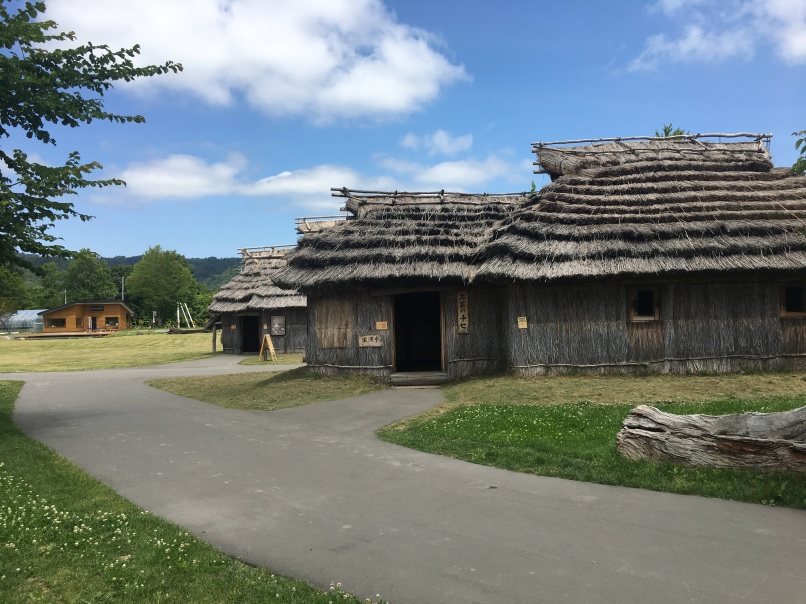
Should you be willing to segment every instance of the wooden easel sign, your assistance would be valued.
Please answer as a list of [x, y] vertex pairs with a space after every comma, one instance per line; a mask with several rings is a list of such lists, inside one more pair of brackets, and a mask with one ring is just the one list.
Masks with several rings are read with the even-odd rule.
[[271, 338], [270, 334], [264, 334], [260, 349], [259, 355], [259, 359], [268, 361], [270, 356], [271, 360], [275, 362], [277, 361], [277, 357]]

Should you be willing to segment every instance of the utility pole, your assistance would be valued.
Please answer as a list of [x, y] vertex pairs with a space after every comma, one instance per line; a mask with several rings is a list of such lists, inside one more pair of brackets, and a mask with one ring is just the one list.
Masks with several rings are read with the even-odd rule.
[[64, 303], [66, 306], [67, 302], [67, 289], [63, 290], [64, 299]]
[[121, 276], [121, 300], [124, 301], [125, 299], [125, 276]]

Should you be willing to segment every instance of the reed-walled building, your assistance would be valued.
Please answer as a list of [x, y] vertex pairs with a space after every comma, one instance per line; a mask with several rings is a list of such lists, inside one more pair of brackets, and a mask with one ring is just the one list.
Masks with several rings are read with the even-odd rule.
[[698, 135], [673, 138], [645, 138], [534, 144], [539, 171], [550, 174], [552, 182], [533, 195], [371, 194], [341, 190], [352, 218], [325, 231], [306, 236], [275, 281], [309, 295], [308, 363], [326, 372], [363, 372], [384, 376], [407, 371], [439, 371], [453, 377], [506, 369], [525, 375], [569, 371], [612, 372], [723, 372], [763, 368], [801, 368], [806, 366], [806, 179], [784, 168], [774, 168], [767, 147], [769, 136]]
[[304, 352], [307, 338], [306, 297], [295, 291], [279, 287], [273, 283], [273, 276], [286, 265], [286, 256], [295, 246], [275, 246], [240, 249], [243, 264], [240, 272], [216, 294], [209, 308], [211, 314], [220, 316], [222, 346], [225, 352], [236, 353], [255, 353], [259, 352], [264, 335], [270, 335], [274, 349], [279, 353]]
[[358, 372], [387, 378], [394, 373], [431, 372], [454, 376], [495, 371], [506, 367], [500, 337], [501, 309], [505, 302], [500, 286], [470, 287], [477, 267], [473, 263], [495, 226], [514, 212], [527, 199], [526, 195], [474, 195], [454, 193], [378, 193], [343, 190], [334, 194], [345, 198], [345, 208], [353, 216], [324, 230], [306, 234], [289, 260], [289, 267], [275, 278], [287, 288], [291, 284], [308, 295], [308, 345], [305, 356], [309, 365], [325, 373]]

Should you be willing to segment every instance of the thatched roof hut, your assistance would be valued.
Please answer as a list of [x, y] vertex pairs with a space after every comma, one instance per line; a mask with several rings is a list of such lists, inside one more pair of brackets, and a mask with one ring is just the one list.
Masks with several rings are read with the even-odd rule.
[[463, 284], [472, 281], [475, 269], [473, 262], [481, 247], [489, 240], [494, 226], [511, 213], [526, 199], [524, 194], [489, 195], [437, 192], [429, 193], [373, 192], [334, 189], [334, 196], [345, 198], [345, 207], [352, 215], [346, 220], [329, 224], [328, 228], [306, 232], [289, 262], [289, 267], [276, 277], [277, 283], [307, 292], [340, 289], [429, 283], [447, 285]]
[[240, 250], [243, 264], [241, 272], [225, 285], [215, 296], [209, 308], [211, 313], [235, 313], [256, 310], [287, 308], [306, 308], [306, 298], [294, 290], [280, 287], [274, 284], [273, 276], [287, 265], [287, 254], [293, 250], [295, 246], [275, 246], [256, 248], [244, 248]]
[[741, 142], [705, 142], [702, 135], [670, 139], [616, 140], [570, 147], [557, 143], [535, 143], [534, 148], [541, 171], [551, 175], [553, 182], [542, 189], [496, 231], [495, 240], [484, 247], [477, 281], [534, 283], [642, 278], [663, 278], [686, 274], [757, 272], [785, 274], [806, 269], [806, 179], [786, 169], [774, 169], [767, 149], [768, 135], [749, 135]]

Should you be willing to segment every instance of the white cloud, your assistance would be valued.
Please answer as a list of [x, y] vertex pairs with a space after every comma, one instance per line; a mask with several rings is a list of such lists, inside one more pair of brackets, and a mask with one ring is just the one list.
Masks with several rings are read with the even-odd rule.
[[750, 34], [745, 30], [737, 30], [716, 34], [704, 31], [699, 25], [689, 25], [682, 37], [675, 40], [670, 40], [663, 34], [658, 34], [647, 39], [644, 51], [630, 65], [630, 70], [654, 69], [661, 63], [669, 62], [674, 63], [700, 61], [718, 61], [733, 57], [747, 58], [753, 53], [753, 46], [746, 43]]
[[174, 155], [146, 162], [136, 162], [121, 172], [120, 177], [128, 183], [125, 189], [117, 189], [96, 194], [92, 199], [97, 203], [120, 204], [149, 203], [168, 200], [196, 200], [208, 197], [260, 197], [281, 199], [285, 203], [303, 208], [327, 208], [335, 210], [339, 203], [330, 197], [330, 187], [343, 187], [364, 189], [395, 189], [399, 187], [395, 180], [384, 176], [374, 177], [365, 176], [347, 167], [335, 165], [321, 165], [310, 168], [283, 172], [254, 181], [246, 178], [247, 160], [242, 156], [234, 153], [224, 162], [209, 162], [199, 157], [190, 155]]
[[439, 95], [444, 86], [469, 78], [463, 66], [455, 64], [438, 51], [439, 41], [426, 31], [398, 22], [381, 0], [226, 0], [140, 0], [134, 3], [127, 0], [49, 0], [47, 14], [64, 30], [76, 30], [80, 40], [100, 41], [114, 47], [141, 45], [143, 63], [160, 63], [168, 59], [183, 63], [184, 72], [133, 82], [140, 90], [173, 89], [189, 92], [214, 105], [228, 105], [241, 94], [252, 106], [271, 116], [300, 115], [320, 123], [343, 117], [364, 117], [379, 118], [417, 110]]
[[780, 56], [790, 63], [806, 63], [806, 3], [801, 0], [756, 0], [751, 4], [762, 34], [770, 36], [776, 47]]
[[438, 190], [484, 192], [504, 192], [501, 187], [511, 186], [513, 190], [523, 190], [533, 167], [529, 161], [513, 162], [493, 154], [484, 159], [468, 159], [427, 165], [388, 157], [377, 160], [380, 174], [366, 174], [342, 165], [326, 164], [294, 170], [287, 170], [257, 179], [249, 177], [251, 169], [245, 157], [234, 153], [223, 161], [213, 162], [191, 155], [174, 155], [132, 164], [119, 174], [128, 187], [101, 191], [92, 195], [91, 200], [101, 204], [134, 205], [176, 200], [192, 201], [210, 197], [264, 198], [273, 202], [297, 207], [302, 212], [313, 209], [335, 211], [340, 204], [330, 196], [330, 187], [345, 187], [353, 189], [395, 191]]
[[119, 176], [127, 183], [126, 196], [145, 200], [168, 199], [193, 199], [231, 193], [236, 187], [236, 178], [246, 166], [246, 159], [239, 155], [232, 155], [224, 162], [210, 164], [195, 156], [187, 155], [172, 155], [166, 158], [147, 162], [136, 162], [122, 172]]
[[668, 15], [674, 14], [682, 9], [690, 9], [702, 4], [706, 0], [659, 0], [648, 9], [652, 12], [660, 11]]
[[648, 37], [642, 53], [629, 64], [629, 70], [634, 71], [657, 69], [661, 64], [723, 61], [730, 59], [745, 59], [753, 56], [758, 49], [767, 45], [772, 46], [779, 57], [790, 64], [806, 63], [806, 3], [802, 0], [730, 0], [726, 2], [708, 3], [698, 0], [661, 0], [650, 6], [650, 11], [659, 11], [671, 18], [676, 18], [683, 26], [683, 34], [675, 38], [662, 33]]
[[500, 190], [489, 190], [490, 186], [499, 186], [501, 182], [514, 185], [517, 190], [523, 189], [523, 183], [527, 182], [533, 166], [529, 161], [513, 162], [491, 154], [485, 160], [471, 159], [443, 162], [429, 166], [411, 162], [398, 160], [394, 158], [385, 158], [381, 160], [381, 166], [398, 174], [398, 178], [407, 183], [406, 190], [441, 190], [461, 192], [508, 192]]
[[412, 133], [407, 133], [401, 141], [401, 145], [405, 148], [417, 150], [422, 148], [426, 149], [429, 155], [434, 155], [438, 154], [447, 155], [453, 155], [467, 151], [472, 147], [473, 141], [472, 135], [468, 134], [455, 137], [442, 129], [438, 129], [433, 134], [421, 136], [418, 136]]

